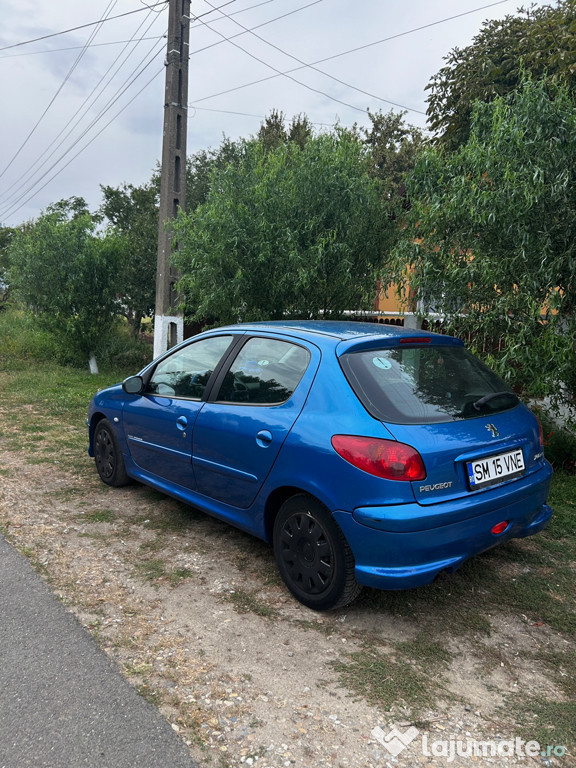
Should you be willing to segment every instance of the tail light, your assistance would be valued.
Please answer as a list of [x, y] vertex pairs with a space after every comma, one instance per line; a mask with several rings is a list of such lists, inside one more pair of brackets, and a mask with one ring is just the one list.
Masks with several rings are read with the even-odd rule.
[[537, 419], [539, 431], [540, 447], [543, 448], [544, 446], [544, 434], [542, 425], [539, 418], [536, 417]]
[[425, 479], [426, 473], [423, 461], [417, 450], [406, 444], [384, 439], [347, 435], [334, 435], [331, 442], [333, 447], [339, 455], [352, 465], [370, 474], [386, 479], [404, 481], [419, 481]]

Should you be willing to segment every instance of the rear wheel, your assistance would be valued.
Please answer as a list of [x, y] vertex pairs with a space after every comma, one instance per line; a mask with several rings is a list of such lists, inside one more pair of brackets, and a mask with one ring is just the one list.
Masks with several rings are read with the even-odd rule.
[[273, 535], [274, 552], [280, 573], [287, 587], [300, 602], [313, 609], [321, 611], [339, 608], [351, 602], [358, 595], [360, 588], [354, 577], [354, 557], [344, 536], [327, 508], [308, 494], [299, 494], [287, 500], [280, 509], [275, 521]]
[[117, 487], [126, 485], [129, 481], [120, 447], [114, 430], [111, 423], [106, 419], [102, 419], [96, 426], [94, 434], [94, 457], [98, 473], [102, 481], [108, 485]]

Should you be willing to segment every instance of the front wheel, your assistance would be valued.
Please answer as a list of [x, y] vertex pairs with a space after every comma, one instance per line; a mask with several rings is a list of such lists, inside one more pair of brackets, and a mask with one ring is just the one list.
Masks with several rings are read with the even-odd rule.
[[97, 471], [102, 481], [111, 486], [118, 487], [126, 485], [129, 481], [119, 443], [111, 423], [106, 419], [102, 419], [96, 426], [94, 434], [94, 455]]
[[276, 561], [281, 575], [287, 587], [298, 600], [309, 608], [320, 611], [338, 608], [350, 603], [358, 595], [360, 588], [354, 577], [354, 556], [344, 536], [327, 508], [308, 494], [299, 494], [287, 500], [280, 509], [275, 521], [273, 533], [273, 544]]

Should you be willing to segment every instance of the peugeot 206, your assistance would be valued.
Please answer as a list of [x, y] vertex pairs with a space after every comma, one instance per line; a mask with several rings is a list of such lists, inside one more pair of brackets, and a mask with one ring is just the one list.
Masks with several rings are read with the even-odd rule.
[[271, 543], [280, 573], [288, 589], [300, 602], [317, 611], [340, 607], [353, 600], [363, 585], [390, 590], [419, 587], [458, 567], [469, 558], [507, 540], [533, 535], [545, 527], [552, 513], [547, 501], [552, 470], [544, 455], [540, 422], [499, 377], [471, 354], [457, 338], [393, 326], [341, 321], [289, 321], [233, 325], [204, 332], [174, 347], [132, 377], [93, 396], [88, 416], [89, 450], [101, 479], [113, 487], [137, 480]]

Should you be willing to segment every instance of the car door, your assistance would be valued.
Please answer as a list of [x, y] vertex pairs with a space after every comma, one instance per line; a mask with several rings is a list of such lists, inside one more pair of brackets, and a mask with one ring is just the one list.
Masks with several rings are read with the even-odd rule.
[[123, 416], [125, 434], [132, 459], [140, 469], [174, 484], [193, 490], [196, 486], [192, 464], [192, 434], [197, 417], [204, 404], [203, 397], [212, 376], [231, 345], [234, 337], [229, 334], [208, 337], [179, 348], [159, 361], [147, 383], [143, 393], [125, 404]]
[[319, 350], [291, 342], [271, 337], [251, 337], [244, 343], [230, 366], [221, 372], [215, 385], [214, 392], [196, 419], [193, 437], [193, 463], [198, 491], [214, 499], [241, 508], [250, 506], [270, 471], [287, 436], [303, 407], [319, 361]]

